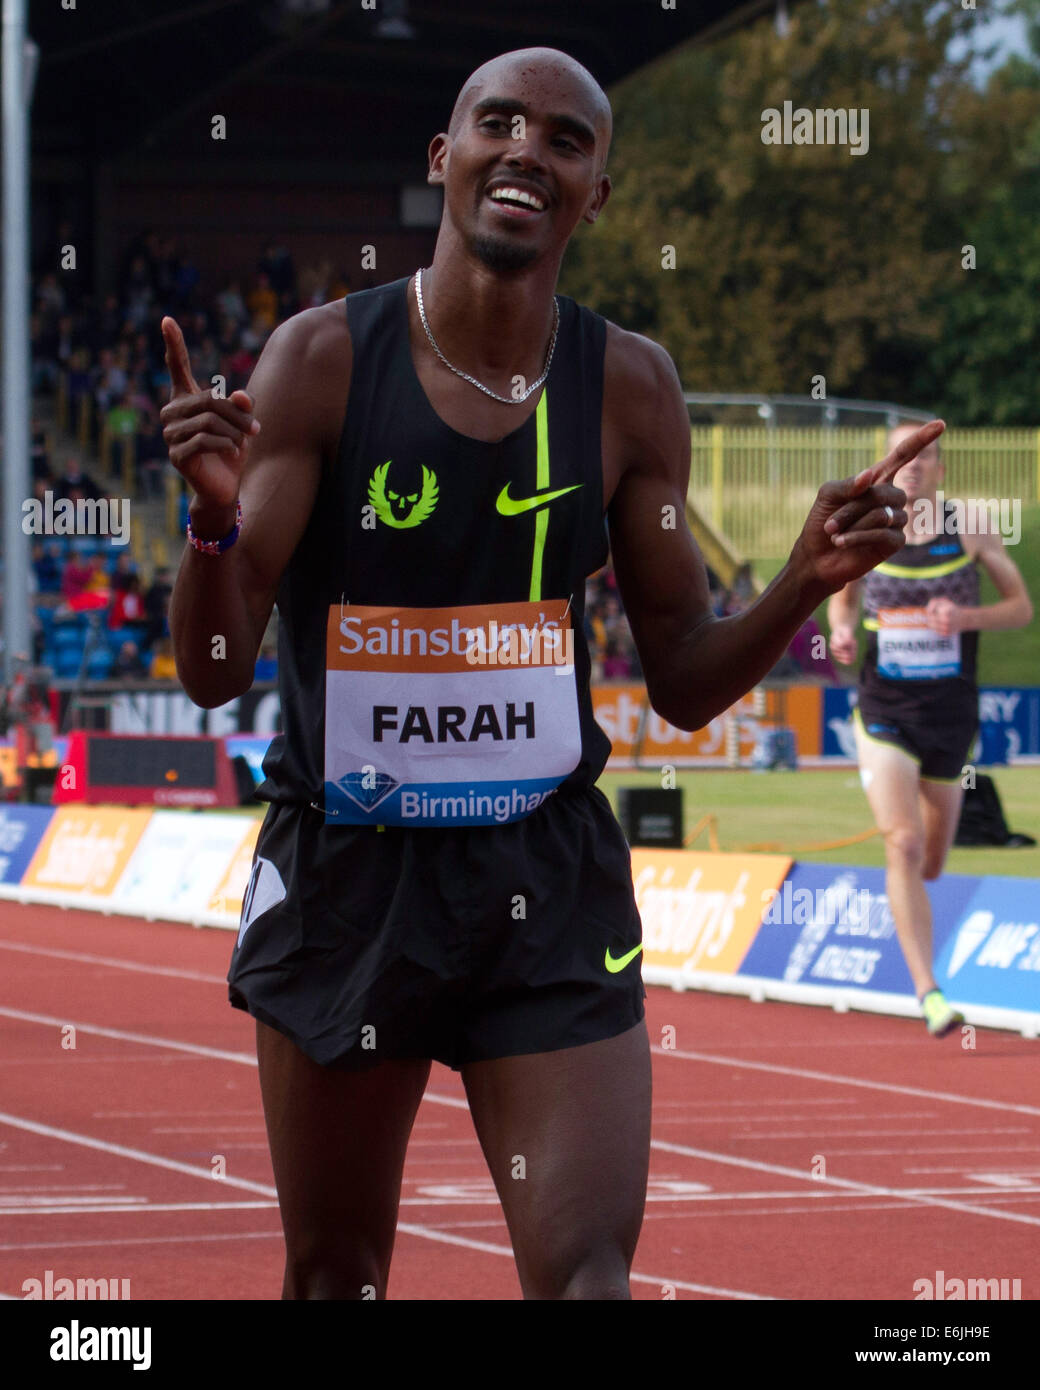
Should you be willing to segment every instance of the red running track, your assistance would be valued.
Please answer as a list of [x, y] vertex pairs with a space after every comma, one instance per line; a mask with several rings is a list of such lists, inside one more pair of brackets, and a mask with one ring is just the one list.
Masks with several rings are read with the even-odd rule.
[[[1037, 1083], [1038, 1044], [1014, 1035], [978, 1029], [972, 1051], [957, 1034], [936, 1042], [919, 1022], [651, 988], [647, 1002], [656, 1080], [649, 1201], [633, 1277], [634, 1297], [913, 1300], [915, 1281], [934, 1277], [1019, 1279], [1022, 1299], [1040, 1298], [1040, 1100]], [[0, 912], [0, 1024], [3, 1086], [0, 1101], [0, 1296], [22, 1297], [24, 1281], [46, 1277], [129, 1279], [132, 1299], [274, 1299], [280, 1294], [282, 1241], [260, 1103], [251, 1020], [228, 1006], [224, 981], [232, 933], [7, 903]], [[520, 1297], [504, 1222], [470, 1122], [458, 1075], [435, 1065], [410, 1146], [389, 1292], [392, 1298], [488, 1300]]]

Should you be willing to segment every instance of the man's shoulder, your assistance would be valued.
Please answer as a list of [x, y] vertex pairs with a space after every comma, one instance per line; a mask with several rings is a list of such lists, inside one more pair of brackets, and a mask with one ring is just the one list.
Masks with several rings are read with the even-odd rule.
[[678, 376], [674, 363], [668, 352], [660, 344], [640, 333], [624, 329], [605, 318], [606, 330], [605, 363], [605, 387], [609, 394], [619, 393], [623, 395], [634, 392], [639, 399], [651, 398], [663, 389], [678, 385]]
[[352, 344], [348, 306], [354, 311], [361, 307], [377, 308], [390, 301], [403, 282], [394, 282], [359, 291], [321, 305], [302, 310], [282, 322], [272, 333], [271, 340], [278, 339], [277, 348], [308, 366], [323, 367], [338, 366], [345, 360], [349, 365], [352, 349]]

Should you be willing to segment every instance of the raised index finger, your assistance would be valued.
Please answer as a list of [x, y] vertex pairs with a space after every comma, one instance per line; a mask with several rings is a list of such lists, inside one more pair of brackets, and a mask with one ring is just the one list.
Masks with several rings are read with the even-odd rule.
[[890, 482], [904, 465], [908, 463], [944, 432], [946, 424], [940, 418], [929, 422], [903, 440], [879, 463], [859, 477], [867, 477], [866, 488], [880, 482]]
[[180, 327], [172, 317], [166, 315], [161, 322], [161, 328], [166, 346], [166, 361], [170, 371], [171, 381], [171, 399], [180, 394], [186, 393], [193, 394], [200, 390], [191, 373], [189, 356]]

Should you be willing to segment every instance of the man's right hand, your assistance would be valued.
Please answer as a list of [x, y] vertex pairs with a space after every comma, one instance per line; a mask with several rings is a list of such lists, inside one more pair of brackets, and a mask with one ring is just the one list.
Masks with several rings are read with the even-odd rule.
[[193, 517], [223, 518], [230, 513], [231, 520], [221, 534], [231, 527], [250, 438], [261, 430], [252, 413], [254, 401], [244, 390], [236, 390], [226, 399], [215, 397], [211, 389], [200, 387], [192, 376], [187, 348], [180, 327], [171, 316], [162, 319], [161, 327], [166, 347], [165, 359], [171, 376], [171, 400], [159, 413], [171, 462], [197, 494], [192, 509]]
[[854, 627], [847, 625], [839, 625], [832, 628], [829, 643], [829, 650], [832, 657], [838, 662], [846, 665], [854, 663], [857, 657], [858, 645]]

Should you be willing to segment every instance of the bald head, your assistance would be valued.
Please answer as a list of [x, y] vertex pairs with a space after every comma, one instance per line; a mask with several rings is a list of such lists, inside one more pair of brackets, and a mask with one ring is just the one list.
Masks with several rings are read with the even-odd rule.
[[466, 115], [478, 101], [500, 98], [518, 105], [539, 103], [546, 110], [558, 111], [562, 104], [579, 107], [595, 133], [600, 171], [605, 166], [612, 133], [612, 116], [608, 98], [589, 71], [566, 53], [546, 46], [511, 51], [490, 60], [474, 71], [463, 85], [452, 112], [448, 134], [455, 138]]

